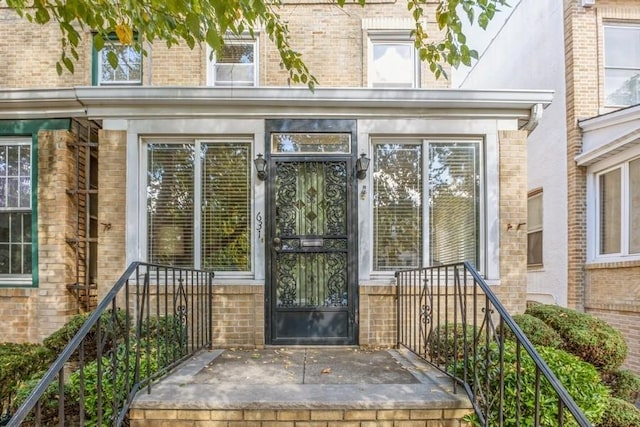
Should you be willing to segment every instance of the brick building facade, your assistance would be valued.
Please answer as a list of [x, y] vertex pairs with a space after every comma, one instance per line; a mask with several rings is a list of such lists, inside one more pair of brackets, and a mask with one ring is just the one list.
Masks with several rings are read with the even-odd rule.
[[[469, 185], [463, 214], [470, 215], [470, 238], [449, 243], [454, 247], [470, 247], [475, 263], [511, 312], [523, 312], [526, 299], [526, 235], [514, 226], [526, 222], [526, 131], [518, 130], [538, 119], [531, 112], [551, 102], [550, 92], [450, 90], [445, 80], [436, 80], [416, 59], [409, 40], [411, 21], [404, 4], [382, 1], [371, 2], [367, 7], [298, 2], [283, 6], [295, 44], [320, 83], [315, 92], [289, 86], [274, 48], [258, 29], [258, 37], [224, 53], [227, 59], [211, 63], [206, 48], [166, 48], [160, 43], [153, 44], [137, 69], [126, 72], [127, 85], [115, 84], [121, 70], [109, 69], [91, 48], [87, 33], [75, 74], [56, 75], [57, 29], [28, 24], [0, 5], [0, 96], [0, 147], [22, 163], [29, 174], [4, 174], [5, 182], [19, 178], [31, 185], [15, 192], [26, 201], [4, 207], [5, 227], [22, 239], [0, 242], [15, 250], [11, 266], [0, 265], [0, 324], [8, 341], [39, 341], [107, 292], [132, 261], [172, 262], [215, 270], [213, 329], [216, 346], [246, 346], [298, 342], [391, 346], [396, 343], [394, 269], [460, 260], [430, 248], [437, 232], [420, 206], [426, 205], [432, 183], [421, 178], [410, 214], [420, 229], [396, 234], [400, 227], [374, 199], [397, 197], [383, 190], [382, 178], [402, 170], [406, 177], [429, 176], [428, 160], [447, 166], [443, 180], [455, 176]], [[276, 288], [282, 278], [273, 269], [280, 211], [291, 201], [299, 211], [317, 200], [315, 187], [333, 179], [331, 168], [342, 170], [344, 206], [345, 228], [344, 295], [325, 295], [349, 313], [343, 336], [293, 337], [276, 326]], [[190, 216], [183, 223], [169, 222], [188, 210], [165, 208], [179, 197], [164, 198], [170, 170], [188, 170], [191, 184], [179, 188], [189, 192]], [[229, 178], [237, 173], [245, 199], [224, 200], [209, 194], [203, 176]], [[304, 200], [279, 201], [280, 174], [291, 166], [313, 183], [298, 182], [306, 191]], [[242, 222], [233, 226], [206, 212], [213, 201], [241, 213]], [[267, 180], [258, 179], [252, 160], [264, 154], [269, 163]], [[310, 249], [324, 243], [312, 227], [298, 239]], [[372, 162], [364, 178], [355, 177], [355, 163], [362, 154]], [[239, 239], [220, 247], [215, 232], [226, 227]], [[376, 52], [390, 55], [395, 70], [376, 62]], [[241, 248], [220, 262], [214, 253], [223, 252], [233, 244]], [[317, 211], [305, 210], [305, 223], [319, 223]], [[308, 152], [324, 140], [327, 152]], [[233, 85], [241, 70], [247, 71], [242, 85]], [[403, 164], [393, 160], [398, 153], [411, 156]], [[320, 202], [323, 213], [334, 199]], [[309, 149], [305, 134], [313, 137]]]

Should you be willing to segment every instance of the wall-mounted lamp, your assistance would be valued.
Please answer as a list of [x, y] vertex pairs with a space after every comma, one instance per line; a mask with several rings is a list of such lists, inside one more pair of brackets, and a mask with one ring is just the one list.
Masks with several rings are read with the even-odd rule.
[[254, 159], [254, 164], [257, 172], [257, 176], [259, 180], [265, 181], [267, 177], [267, 161], [264, 159], [262, 154], [258, 154], [256, 159]]
[[362, 180], [366, 177], [366, 173], [368, 169], [370, 161], [370, 159], [366, 157], [365, 153], [362, 153], [360, 157], [360, 158], [357, 159], [356, 166], [357, 178]]

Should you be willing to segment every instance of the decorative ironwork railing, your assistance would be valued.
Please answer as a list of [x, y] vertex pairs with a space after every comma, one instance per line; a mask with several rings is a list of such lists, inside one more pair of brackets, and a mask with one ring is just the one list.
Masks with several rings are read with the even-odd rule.
[[[468, 262], [449, 265], [400, 271], [396, 272], [397, 289], [398, 345], [406, 348], [453, 379], [454, 393], [462, 386], [471, 399], [477, 418], [476, 422], [483, 426], [522, 425], [540, 426], [542, 408], [554, 405], [553, 424], [560, 426], [568, 425], [591, 426], [589, 421], [478, 272]], [[505, 384], [505, 371], [508, 364], [514, 366], [515, 383]], [[550, 386], [552, 397], [542, 393], [542, 389], [549, 390]], [[525, 389], [529, 395], [533, 391], [533, 401], [525, 397]], [[536, 371], [527, 373], [525, 367], [532, 367]]]
[[8, 426], [30, 425], [41, 426], [98, 425], [121, 426], [125, 421], [129, 407], [137, 392], [145, 388], [150, 392], [152, 382], [201, 349], [211, 346], [211, 305], [213, 273], [203, 271], [136, 262], [131, 264], [89, 317], [10, 419]]

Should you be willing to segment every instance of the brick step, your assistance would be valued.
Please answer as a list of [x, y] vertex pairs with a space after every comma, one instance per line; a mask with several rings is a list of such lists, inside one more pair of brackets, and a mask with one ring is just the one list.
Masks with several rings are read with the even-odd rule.
[[471, 409], [399, 409], [333, 410], [329, 409], [309, 410], [216, 410], [194, 409], [135, 409], [130, 412], [130, 427], [149, 427], [153, 426], [166, 427], [459, 427], [468, 425], [461, 418], [470, 413]]

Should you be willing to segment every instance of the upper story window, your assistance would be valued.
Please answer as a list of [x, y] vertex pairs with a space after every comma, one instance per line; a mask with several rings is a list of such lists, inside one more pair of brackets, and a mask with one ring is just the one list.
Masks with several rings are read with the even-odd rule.
[[226, 40], [219, 53], [214, 53], [211, 60], [208, 75], [209, 85], [216, 86], [257, 86], [258, 82], [258, 77], [257, 73], [258, 67], [257, 59], [258, 55], [257, 42], [258, 41], [248, 38]]
[[384, 271], [431, 266], [467, 261], [479, 267], [481, 182], [480, 159], [480, 141], [397, 141], [382, 139], [374, 140], [373, 179], [373, 270]]
[[529, 192], [528, 199], [527, 240], [527, 263], [528, 267], [539, 267], [543, 265], [543, 195], [542, 188]]
[[249, 272], [251, 268], [251, 222], [251, 173], [250, 141], [232, 139], [188, 140], [161, 140], [146, 141], [146, 210], [147, 258], [149, 262], [211, 270], [218, 272]]
[[605, 104], [609, 106], [628, 106], [640, 103], [640, 25], [606, 25], [604, 30], [605, 74]]
[[32, 218], [31, 197], [32, 191], [31, 168], [31, 140], [0, 139], [0, 278], [1, 282], [19, 280], [31, 275], [32, 271]]
[[[112, 41], [106, 43], [102, 49], [98, 52], [94, 51], [95, 55], [94, 62], [95, 63], [93, 81], [94, 85], [106, 86], [107, 85], [142, 85], [142, 53], [136, 50], [133, 46], [123, 45], [116, 41]], [[118, 64], [115, 68], [109, 63], [109, 58], [114, 56], [118, 59]]]
[[369, 38], [369, 44], [368, 87], [375, 87], [398, 88], [414, 88], [419, 87], [419, 63], [414, 43], [410, 38], [408, 34], [404, 36], [396, 34], [382, 33], [370, 33]]
[[597, 256], [619, 256], [640, 255], [640, 158], [636, 158], [609, 169], [596, 175], [596, 193], [597, 201], [596, 222]]

